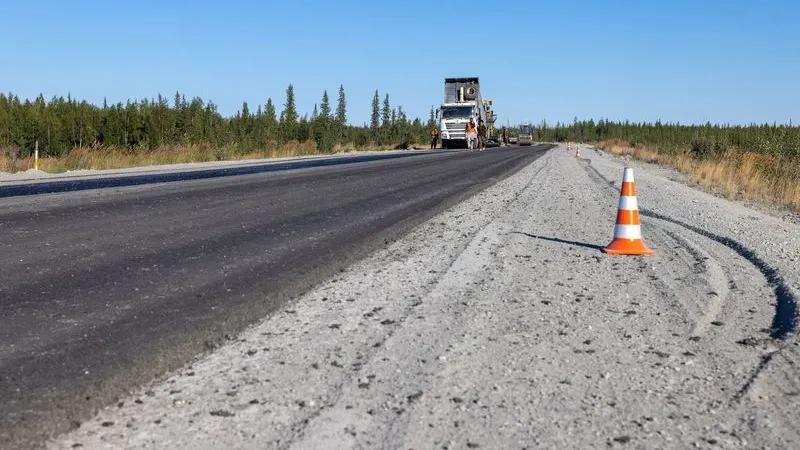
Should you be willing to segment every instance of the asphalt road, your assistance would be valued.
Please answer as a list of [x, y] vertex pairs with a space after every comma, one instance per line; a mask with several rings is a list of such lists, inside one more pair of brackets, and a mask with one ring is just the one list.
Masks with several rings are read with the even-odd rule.
[[445, 152], [327, 166], [160, 183], [3, 198], [0, 202], [0, 442], [0, 448], [34, 447], [47, 438], [75, 427], [102, 407], [111, 404], [136, 387], [235, 337], [236, 333], [388, 241], [396, 239], [413, 226], [529, 164], [550, 146], [507, 148], [478, 152]]

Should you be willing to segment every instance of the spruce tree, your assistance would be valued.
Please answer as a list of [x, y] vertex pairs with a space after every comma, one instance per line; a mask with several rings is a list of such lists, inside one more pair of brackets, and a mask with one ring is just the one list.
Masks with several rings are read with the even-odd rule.
[[287, 123], [292, 124], [296, 123], [298, 119], [298, 114], [296, 110], [295, 102], [294, 89], [291, 83], [286, 90], [286, 100], [283, 111], [282, 116]]
[[380, 143], [380, 123], [379, 96], [377, 88], [372, 101], [372, 109], [371, 124], [372, 138], [374, 143]]
[[320, 115], [322, 119], [326, 120], [331, 117], [331, 109], [328, 95], [326, 89], [323, 94], [322, 101], [320, 107]]
[[298, 139], [298, 129], [297, 124], [298, 118], [298, 114], [296, 110], [293, 85], [291, 83], [286, 90], [286, 101], [281, 116], [281, 137], [284, 142]]
[[265, 114], [267, 121], [275, 122], [277, 121], [276, 114], [276, 110], [271, 98], [268, 98], [265, 108]]
[[346, 123], [346, 105], [345, 92], [343, 86], [344, 85], [340, 85], [336, 115], [336, 121], [340, 126], [344, 126]]
[[339, 92], [335, 121], [336, 121], [336, 141], [342, 143], [345, 139], [346, 113], [346, 103], [345, 94], [344, 90], [343, 85], [340, 85]]
[[385, 128], [391, 124], [390, 119], [391, 113], [391, 109], [389, 99], [389, 94], [387, 93], [384, 98], [383, 104], [382, 115], [382, 126]]

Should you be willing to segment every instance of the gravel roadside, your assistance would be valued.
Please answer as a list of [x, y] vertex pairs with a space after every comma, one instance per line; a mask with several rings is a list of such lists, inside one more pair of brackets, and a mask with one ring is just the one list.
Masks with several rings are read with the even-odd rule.
[[225, 161], [213, 161], [142, 166], [125, 168], [96, 170], [97, 169], [79, 169], [62, 172], [49, 172], [33, 169], [12, 173], [0, 171], [0, 185], [28, 184], [32, 183], [67, 180], [96, 179], [101, 178], [148, 174], [202, 171], [212, 169], [229, 169], [256, 166], [284, 164], [301, 161], [321, 160], [344, 157], [379, 155], [414, 152], [415, 149], [401, 151], [394, 151], [390, 150], [382, 151], [373, 150], [344, 152], [333, 154], [307, 155], [303, 156]]
[[800, 346], [794, 332], [795, 302], [800, 292], [800, 226], [687, 187], [671, 170], [634, 162], [644, 239], [657, 254], [652, 257], [610, 257], [598, 251], [610, 241], [614, 225], [623, 160], [587, 148], [580, 162], [559, 146], [518, 173], [454, 207], [318, 287], [216, 351], [102, 411], [94, 419], [48, 443], [48, 448], [416, 448], [800, 448], [797, 410], [800, 405]]

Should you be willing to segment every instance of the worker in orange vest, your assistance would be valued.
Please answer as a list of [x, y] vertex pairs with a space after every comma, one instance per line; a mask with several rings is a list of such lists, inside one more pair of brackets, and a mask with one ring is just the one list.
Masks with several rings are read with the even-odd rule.
[[466, 126], [465, 130], [467, 143], [467, 147], [470, 151], [474, 147], [477, 136], [477, 130], [476, 125], [473, 118], [471, 116]]
[[436, 127], [434, 127], [431, 132], [432, 141], [431, 142], [431, 149], [436, 149], [439, 136], [440, 132], [439, 131]]

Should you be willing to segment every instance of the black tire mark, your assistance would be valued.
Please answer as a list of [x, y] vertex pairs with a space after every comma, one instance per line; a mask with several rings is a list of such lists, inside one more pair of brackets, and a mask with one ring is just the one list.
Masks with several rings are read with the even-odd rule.
[[773, 359], [774, 353], [769, 353], [761, 357], [761, 360], [759, 364], [755, 369], [749, 378], [742, 387], [732, 398], [731, 403], [738, 403], [749, 391], [752, 387], [755, 382], [768, 365]]
[[795, 331], [797, 320], [797, 300], [790, 290], [777, 270], [755, 254], [755, 252], [733, 239], [715, 234], [703, 229], [663, 215], [647, 209], [641, 209], [640, 214], [676, 224], [728, 247], [733, 250], [756, 267], [766, 279], [769, 286], [773, 288], [774, 294], [777, 300], [776, 310], [773, 319], [770, 336], [777, 340], [782, 340]]
[[[797, 321], [797, 299], [780, 275], [778, 270], [759, 257], [755, 252], [734, 239], [712, 233], [706, 230], [656, 212], [648, 209], [639, 209], [640, 215], [661, 220], [675, 224], [721, 244], [731, 249], [756, 267], [766, 279], [768, 285], [772, 287], [777, 302], [771, 328], [770, 337], [777, 340], [783, 340], [788, 336], [796, 331]], [[599, 178], [600, 183], [607, 186], [612, 190], [617, 190], [613, 182], [604, 177], [599, 171], [589, 164], [583, 165], [592, 178]]]

